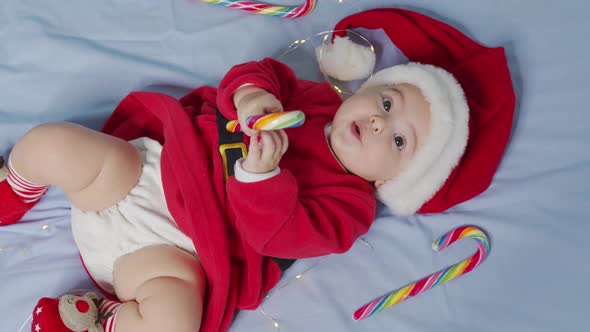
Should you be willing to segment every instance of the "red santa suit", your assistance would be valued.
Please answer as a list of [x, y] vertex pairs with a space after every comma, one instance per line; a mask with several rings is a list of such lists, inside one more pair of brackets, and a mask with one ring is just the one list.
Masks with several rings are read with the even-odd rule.
[[[181, 230], [192, 238], [207, 277], [207, 290], [201, 331], [227, 330], [237, 309], [253, 309], [259, 305], [263, 297], [278, 281], [281, 271], [271, 257], [300, 258], [345, 252], [359, 236], [367, 232], [374, 218], [376, 204], [373, 187], [370, 183], [345, 171], [331, 152], [325, 134], [326, 125], [330, 122], [342, 101], [328, 84], [299, 80], [288, 67], [273, 59], [266, 59], [260, 62], [252, 62], [234, 67], [227, 74], [217, 90], [210, 87], [199, 88], [180, 100], [162, 94], [142, 92], [132, 93], [123, 100], [104, 126], [103, 132], [128, 140], [146, 136], [159, 141], [163, 146], [161, 161], [163, 188], [169, 210]], [[235, 90], [246, 83], [260, 87], [276, 96], [282, 103], [285, 111], [302, 110], [306, 115], [306, 121], [301, 127], [287, 130], [290, 145], [279, 165], [280, 173], [263, 181], [244, 183], [231, 177], [224, 181], [222, 162], [218, 149], [216, 108], [228, 119], [238, 118], [231, 98]]]

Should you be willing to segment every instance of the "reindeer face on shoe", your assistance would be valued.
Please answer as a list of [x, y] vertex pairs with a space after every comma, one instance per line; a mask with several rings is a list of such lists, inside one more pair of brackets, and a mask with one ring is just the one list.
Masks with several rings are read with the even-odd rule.
[[88, 293], [83, 296], [71, 295], [66, 295], [60, 298], [58, 306], [60, 315], [64, 324], [73, 331], [103, 332], [103, 330], [99, 322], [99, 314], [98, 307], [100, 306], [100, 302], [94, 293]]
[[87, 293], [83, 296], [75, 295], [64, 295], [60, 299], [46, 298], [42, 298], [38, 303], [33, 312], [33, 318], [32, 331], [41, 332], [45, 331], [50, 332], [103, 332], [104, 330], [101, 321], [104, 317], [99, 313], [99, 308], [102, 303], [94, 293]]

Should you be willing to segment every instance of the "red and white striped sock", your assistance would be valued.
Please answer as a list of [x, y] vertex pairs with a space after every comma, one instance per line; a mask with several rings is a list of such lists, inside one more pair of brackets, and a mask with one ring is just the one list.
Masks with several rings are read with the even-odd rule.
[[46, 192], [49, 186], [43, 185], [39, 185], [31, 182], [20, 176], [12, 166], [9, 158], [7, 166], [8, 170], [8, 174], [7, 181], [13, 191], [21, 198], [24, 203], [30, 203], [38, 201]]
[[115, 332], [115, 326], [116, 316], [119, 310], [121, 303], [114, 301], [106, 300], [106, 298], [99, 308], [99, 314], [103, 317], [107, 317], [102, 323], [105, 332]]

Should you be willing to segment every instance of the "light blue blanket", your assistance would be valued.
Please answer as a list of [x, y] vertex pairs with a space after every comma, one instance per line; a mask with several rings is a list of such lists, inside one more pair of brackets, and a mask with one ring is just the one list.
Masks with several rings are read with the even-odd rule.
[[[278, 331], [273, 325], [276, 320], [281, 332], [298, 331], [587, 331], [590, 266], [584, 257], [589, 254], [590, 215], [584, 202], [589, 201], [590, 153], [590, 114], [588, 106], [590, 67], [589, 19], [590, 5], [584, 1], [510, 1], [320, 0], [311, 15], [294, 21], [255, 15], [192, 0], [63, 0], [57, 1], [3, 0], [0, 4], [0, 155], [6, 156], [14, 142], [31, 127], [42, 122], [69, 120], [98, 129], [122, 97], [134, 90], [160, 91], [179, 96], [202, 84], [215, 85], [233, 64], [281, 54], [292, 42], [332, 28], [339, 19], [363, 9], [395, 5], [424, 12], [453, 25], [485, 46], [505, 46], [518, 96], [514, 131], [502, 164], [490, 188], [480, 196], [443, 214], [397, 218], [381, 207], [373, 229], [346, 254], [297, 261], [258, 310], [239, 312], [231, 331]], [[72, 289], [93, 288], [79, 261], [70, 232], [68, 203], [61, 190], [54, 189], [17, 225], [0, 228], [0, 331], [19, 331], [39, 297], [56, 297]], [[440, 254], [431, 250], [430, 242], [453, 227], [465, 224], [479, 225], [491, 236], [492, 251], [486, 262], [471, 273], [360, 322], [351, 320], [354, 310], [371, 299], [467, 257], [476, 248], [471, 242], [460, 242]]]

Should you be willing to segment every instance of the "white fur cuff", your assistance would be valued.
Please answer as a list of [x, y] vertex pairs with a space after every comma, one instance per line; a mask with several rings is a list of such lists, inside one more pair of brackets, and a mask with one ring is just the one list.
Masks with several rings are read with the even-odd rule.
[[265, 180], [270, 178], [280, 173], [280, 169], [278, 166], [275, 170], [265, 173], [252, 173], [247, 171], [243, 169], [241, 165], [245, 158], [242, 158], [235, 162], [234, 169], [234, 173], [235, 177], [239, 182], [248, 183], [256, 182]]

